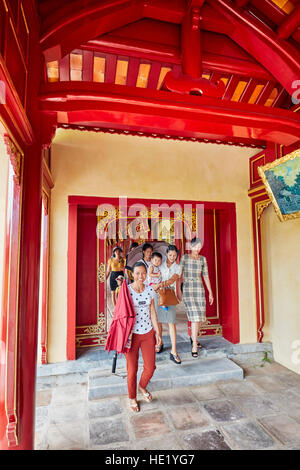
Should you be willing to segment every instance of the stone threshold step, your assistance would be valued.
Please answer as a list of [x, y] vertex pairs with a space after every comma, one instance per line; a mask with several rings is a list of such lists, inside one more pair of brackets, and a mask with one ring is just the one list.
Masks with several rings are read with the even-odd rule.
[[[234, 380], [243, 380], [243, 369], [228, 358], [198, 358], [191, 361], [186, 361], [180, 365], [172, 364], [159, 364], [149, 384], [149, 390], [154, 391], [194, 385], [202, 385], [212, 383], [219, 381]], [[125, 369], [119, 369], [116, 374], [108, 374], [107, 371], [90, 371], [88, 375], [88, 400], [95, 400], [112, 396], [127, 395], [127, 386], [126, 373]], [[139, 371], [138, 379], [142, 372]]]
[[[90, 371], [102, 369], [109, 372], [112, 367], [114, 353], [103, 352], [100, 359], [90, 360], [83, 360], [69, 361], [61, 363], [48, 364], [38, 366], [37, 375], [37, 381], [42, 378], [67, 374], [72, 374], [86, 373]], [[199, 351], [199, 358], [210, 357], [217, 357], [215, 358], [227, 357], [227, 355], [224, 351], [216, 349], [204, 349]], [[156, 364], [160, 365], [164, 363], [170, 364], [170, 356], [171, 346], [166, 346], [165, 350], [161, 353], [156, 355]], [[188, 346], [187, 351], [179, 351], [178, 347], [178, 352], [183, 362], [185, 362], [191, 358], [190, 346]], [[126, 361], [124, 355], [119, 355], [117, 361], [117, 373], [119, 369], [126, 368]], [[139, 364], [142, 365], [143, 363], [142, 355], [140, 353], [139, 360]]]

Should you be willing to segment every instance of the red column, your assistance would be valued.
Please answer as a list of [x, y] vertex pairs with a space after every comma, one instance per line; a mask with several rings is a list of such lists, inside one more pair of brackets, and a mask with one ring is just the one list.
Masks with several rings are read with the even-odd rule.
[[[0, 362], [1, 367], [0, 382], [1, 395], [0, 406], [0, 450], [30, 450], [34, 448], [35, 389], [36, 365], [38, 326], [39, 275], [40, 261], [40, 236], [41, 214], [41, 148], [37, 143], [27, 148], [24, 158], [23, 191], [21, 221], [21, 236], [20, 243], [18, 305], [16, 348], [14, 352], [16, 356], [16, 370], [11, 370], [6, 363], [13, 352], [9, 350], [8, 343], [2, 340]], [[8, 423], [8, 418], [5, 397], [11, 398], [11, 391], [7, 389], [8, 377], [13, 385], [15, 392], [15, 401], [13, 419], [12, 424]], [[12, 426], [14, 433], [15, 439], [10, 438]], [[2, 324], [2, 329], [8, 327]]]

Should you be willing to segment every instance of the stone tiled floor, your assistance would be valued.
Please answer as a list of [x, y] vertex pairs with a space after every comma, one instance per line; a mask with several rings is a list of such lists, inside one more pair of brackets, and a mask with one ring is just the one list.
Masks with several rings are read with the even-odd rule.
[[133, 450], [146, 449], [150, 450], [253, 449], [300, 449], [300, 376], [274, 362], [263, 367], [256, 365], [243, 365], [246, 379], [239, 381], [219, 382], [215, 384], [189, 387], [153, 392], [154, 401], [150, 404], [140, 400], [141, 412], [134, 415], [128, 408], [128, 400], [126, 396], [101, 399], [92, 401], [88, 400], [87, 383], [62, 384], [49, 388], [42, 387], [36, 393], [36, 449], [90, 449]]

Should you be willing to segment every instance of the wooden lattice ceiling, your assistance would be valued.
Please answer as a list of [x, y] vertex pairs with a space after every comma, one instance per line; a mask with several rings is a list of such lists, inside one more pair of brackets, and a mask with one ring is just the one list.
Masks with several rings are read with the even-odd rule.
[[[38, 5], [41, 22], [41, 44], [45, 57], [45, 85], [43, 91], [57, 93], [57, 99], [68, 96], [71, 90], [82, 99], [93, 90], [95, 94], [102, 94], [114, 84], [118, 94], [128, 98], [133, 88], [144, 92], [143, 96], [148, 97], [148, 92], [164, 90], [164, 78], [170, 70], [175, 77], [191, 76], [194, 80], [204, 78], [212, 85], [221, 82], [224, 86], [223, 92], [216, 98], [219, 106], [234, 106], [234, 111], [264, 113], [261, 107], [269, 109], [266, 119], [280, 115], [281, 110], [295, 110], [291, 97], [294, 91], [293, 84], [300, 76], [300, 56], [299, 52], [300, 30], [300, 5], [298, 0], [171, 0], [147, 0], [76, 1], [67, 0], [62, 4], [55, 0], [39, 0]], [[257, 132], [247, 131], [243, 134], [218, 130], [211, 132], [200, 127], [198, 133], [194, 129], [191, 135], [199, 137], [219, 138], [224, 141], [256, 142], [259, 147], [273, 138], [263, 130]], [[200, 50], [190, 34], [184, 43], [183, 32], [188, 10], [191, 11], [191, 32], [198, 20], [200, 39]], [[120, 128], [121, 122], [106, 122], [107, 116], [92, 118], [92, 125], [106, 126], [116, 125]], [[88, 119], [69, 120], [71, 109], [65, 112], [65, 122], [87, 124]], [[139, 118], [139, 126], [135, 120], [129, 128], [146, 130], [150, 123], [143, 127]], [[204, 103], [205, 93], [201, 97], [197, 97], [194, 102]], [[152, 126], [152, 130], [159, 132], [158, 126]], [[283, 139], [287, 144], [291, 139]], [[62, 112], [63, 107], [56, 109]], [[123, 128], [126, 124], [123, 118]]]

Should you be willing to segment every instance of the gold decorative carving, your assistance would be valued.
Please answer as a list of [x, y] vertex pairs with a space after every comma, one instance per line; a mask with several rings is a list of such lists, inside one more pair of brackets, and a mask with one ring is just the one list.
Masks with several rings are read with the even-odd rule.
[[97, 274], [98, 280], [100, 283], [104, 283], [105, 281], [106, 276], [105, 273], [105, 266], [103, 262], [102, 261], [98, 267], [98, 271]]
[[290, 219], [294, 219], [300, 217], [300, 211], [288, 214], [283, 214], [281, 211], [277, 201], [275, 197], [265, 174], [265, 172], [291, 160], [300, 156], [300, 148], [274, 161], [263, 166], [258, 166], [258, 172], [263, 182], [269, 197], [274, 207], [276, 213], [280, 221], [285, 221]]
[[97, 313], [97, 324], [88, 326], [84, 331], [85, 334], [92, 334], [90, 335], [96, 334], [100, 334], [104, 332], [105, 330], [105, 318], [103, 314], [103, 312], [99, 313]]
[[8, 135], [5, 135], [4, 138], [10, 160], [11, 163], [13, 168], [14, 174], [14, 180], [16, 184], [20, 186], [21, 181], [22, 159], [22, 155]]
[[267, 200], [265, 201], [261, 201], [256, 204], [256, 211], [257, 219], [261, 219], [260, 218], [262, 214], [265, 209], [266, 208], [270, 205], [271, 201], [272, 200]]

